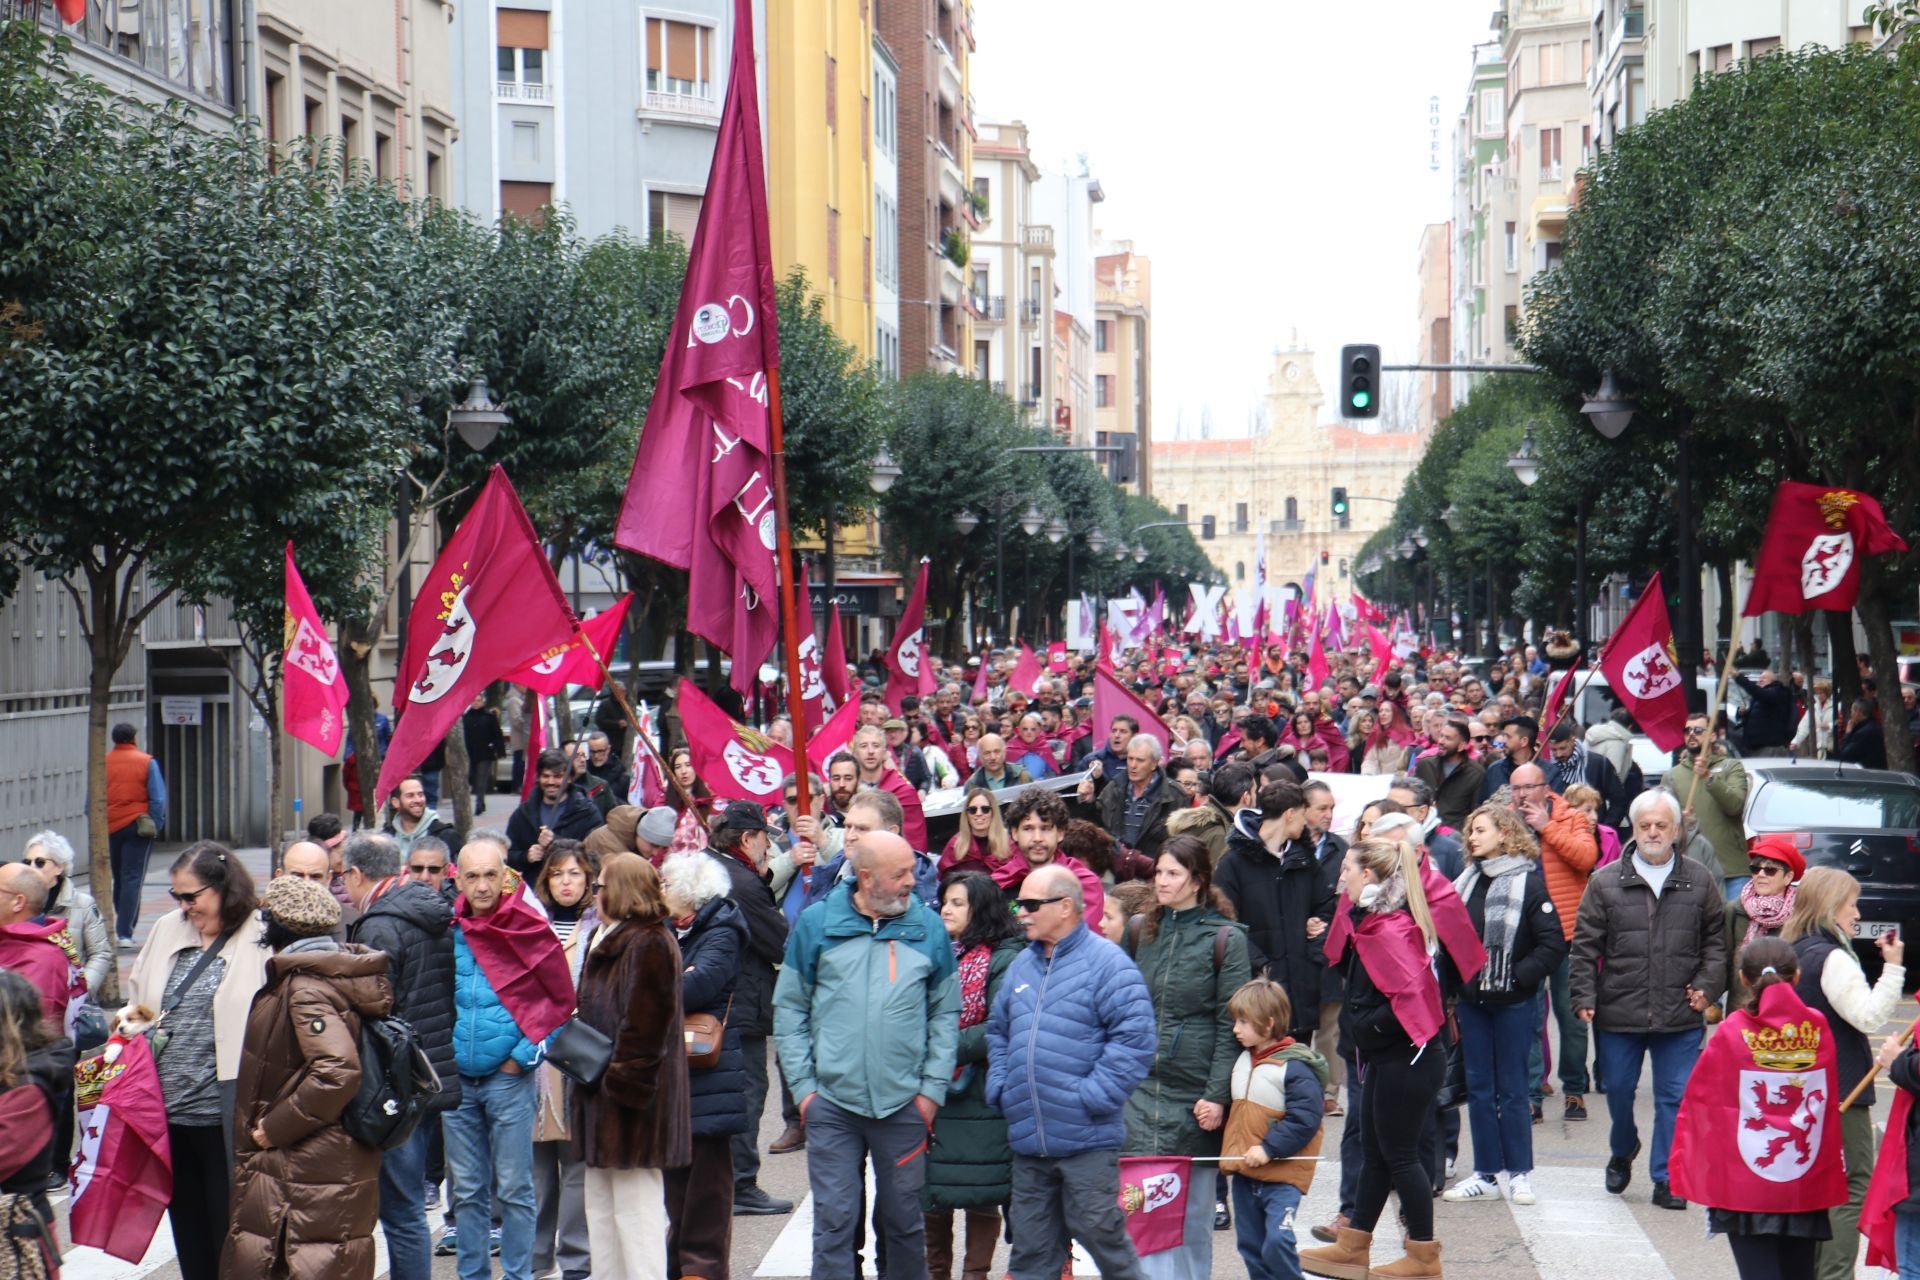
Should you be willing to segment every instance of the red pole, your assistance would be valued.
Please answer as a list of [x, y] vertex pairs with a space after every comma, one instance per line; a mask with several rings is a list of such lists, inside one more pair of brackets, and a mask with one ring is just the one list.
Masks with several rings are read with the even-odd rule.
[[[780, 575], [782, 643], [788, 690], [788, 708], [794, 745], [796, 810], [790, 817], [811, 813], [807, 760], [805, 752], [806, 724], [803, 687], [801, 676], [798, 598], [806, 586], [794, 569], [785, 466], [784, 434], [779, 370], [777, 366], [767, 369], [769, 399], [772, 482], [776, 512], [776, 548]], [[811, 627], [811, 609], [806, 614]]]

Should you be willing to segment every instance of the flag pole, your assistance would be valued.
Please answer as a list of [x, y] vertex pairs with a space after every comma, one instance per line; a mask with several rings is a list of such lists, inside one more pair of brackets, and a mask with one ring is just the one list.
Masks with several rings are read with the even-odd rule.
[[639, 727], [640, 717], [631, 703], [623, 686], [613, 676], [604, 657], [600, 654], [584, 627], [578, 634], [581, 642], [600, 669], [606, 683], [636, 736], [643, 744], [668, 782], [679, 796], [687, 812], [697, 812], [695, 801], [685, 787], [680, 784], [655, 744], [649, 741]]
[[[1542, 740], [1548, 738], [1561, 721], [1578, 706], [1586, 688], [1600, 667], [1597, 659], [1590, 667], [1568, 701], [1559, 709], [1553, 722], [1542, 730]], [[1602, 658], [1606, 648], [1603, 646]]]
[[778, 560], [782, 645], [787, 682], [788, 713], [797, 746], [794, 772], [797, 814], [811, 814], [809, 772], [804, 752], [805, 718], [805, 692], [801, 677], [800, 642], [797, 599], [805, 584], [795, 575], [787, 487], [780, 371], [776, 363], [767, 368], [772, 484], [776, 513], [776, 552]]
[[[1839, 1111], [1845, 1113], [1866, 1089], [1870, 1087], [1882, 1070], [1876, 1056], [1869, 1070], [1840, 1104]], [[1903, 1047], [1911, 1043], [1920, 1024], [1919, 1018], [1899, 1035], [1899, 1043]]]
[[[1726, 656], [1716, 682], [1712, 703], [1707, 709], [1708, 727], [1701, 750], [1704, 755], [1710, 753], [1715, 726], [1730, 679], [1737, 647], [1736, 643], [1741, 615], [1738, 577], [1736, 573], [1735, 580], [1734, 604], [1735, 632], [1729, 637]], [[1690, 770], [1691, 777], [1682, 816], [1692, 815], [1701, 773]]]

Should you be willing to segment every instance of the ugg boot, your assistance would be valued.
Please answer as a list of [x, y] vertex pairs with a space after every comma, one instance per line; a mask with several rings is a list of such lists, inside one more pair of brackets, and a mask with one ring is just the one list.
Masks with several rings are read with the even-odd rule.
[[965, 1214], [965, 1251], [962, 1266], [962, 1280], [988, 1280], [1001, 1230], [1000, 1214], [993, 1210], [968, 1210]]
[[1309, 1274], [1337, 1280], [1368, 1280], [1372, 1233], [1341, 1227], [1335, 1244], [1298, 1251], [1298, 1256], [1302, 1269]]
[[1407, 1240], [1405, 1256], [1381, 1268], [1373, 1269], [1369, 1279], [1391, 1277], [1397, 1280], [1416, 1278], [1423, 1280], [1436, 1280], [1443, 1275], [1440, 1256], [1442, 1244], [1437, 1240]]
[[953, 1244], [953, 1215], [951, 1210], [943, 1210], [924, 1214], [925, 1236], [925, 1249], [930, 1280], [952, 1280]]

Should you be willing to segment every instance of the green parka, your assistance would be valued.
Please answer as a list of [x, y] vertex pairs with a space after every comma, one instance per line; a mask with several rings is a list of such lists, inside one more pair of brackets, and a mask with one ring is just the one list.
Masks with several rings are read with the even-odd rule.
[[[1006, 1118], [984, 1101], [987, 1069], [987, 1021], [959, 1030], [956, 1058], [957, 1074], [945, 1101], [936, 1114], [921, 1199], [926, 1212], [996, 1206], [1011, 1200], [1011, 1151]], [[1014, 937], [1003, 942], [990, 956], [985, 1002], [990, 1010], [1008, 967], [1026, 946], [1025, 938]]]
[[1695, 786], [1693, 770], [1696, 753], [1684, 750], [1662, 781], [1685, 805], [1691, 797], [1693, 815], [1699, 832], [1713, 845], [1721, 878], [1746, 875], [1748, 860], [1744, 822], [1744, 813], [1751, 779], [1741, 762], [1726, 753], [1724, 747], [1712, 747], [1707, 775]]
[[[1157, 1035], [1154, 1062], [1148, 1076], [1126, 1103], [1127, 1154], [1218, 1156], [1222, 1130], [1202, 1131], [1192, 1109], [1203, 1098], [1224, 1108], [1229, 1104], [1232, 1070], [1242, 1048], [1234, 1037], [1227, 1001], [1251, 976], [1246, 930], [1209, 905], [1179, 911], [1161, 910], [1158, 932], [1150, 941], [1142, 939], [1135, 956], [1154, 1005]], [[1227, 930], [1219, 968], [1214, 967], [1216, 940], [1223, 926]]]

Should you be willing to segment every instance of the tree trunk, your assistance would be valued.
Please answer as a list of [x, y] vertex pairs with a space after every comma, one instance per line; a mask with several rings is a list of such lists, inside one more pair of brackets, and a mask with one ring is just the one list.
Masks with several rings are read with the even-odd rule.
[[262, 691], [268, 704], [265, 710], [269, 801], [269, 827], [267, 835], [270, 852], [276, 855], [290, 810], [287, 806], [287, 780], [283, 736], [279, 729], [278, 700], [275, 687], [268, 684]]
[[[1733, 577], [1731, 561], [1722, 559], [1714, 562], [1712, 566], [1718, 586], [1719, 604], [1716, 622], [1716, 634], [1724, 638], [1729, 650], [1738, 643], [1737, 625], [1733, 612]], [[1724, 652], [1719, 652], [1718, 659], [1724, 663]]]
[[364, 813], [369, 826], [375, 826], [375, 796], [381, 763], [376, 721], [377, 705], [372, 687], [370, 656], [378, 635], [375, 625], [361, 618], [341, 622], [343, 644], [338, 656], [349, 691], [348, 724], [354, 747], [354, 767], [358, 778]]
[[1914, 743], [1902, 697], [1897, 656], [1886, 595], [1880, 590], [1885, 577], [1874, 557], [1868, 557], [1862, 566], [1861, 589], [1857, 604], [1865, 629], [1884, 739], [1888, 768], [1911, 773], [1915, 765]]
[[91, 886], [110, 937], [116, 936], [111, 864], [108, 845], [105, 756], [108, 750], [108, 727], [112, 678], [119, 664], [110, 658], [111, 643], [99, 624], [99, 613], [94, 613], [94, 633], [89, 639], [91, 666], [89, 678], [87, 811], [88, 817], [88, 855]]
[[1814, 615], [1809, 612], [1792, 616], [1785, 630], [1792, 635], [1799, 668], [1805, 679], [1805, 696], [1810, 698], [1812, 693], [1811, 683], [1817, 672], [1817, 657], [1815, 649]]
[[[1834, 693], [1842, 708], [1861, 695], [1856, 649], [1853, 636], [1852, 616], [1850, 611], [1829, 610], [1824, 613], [1827, 621]], [[1836, 727], [1836, 739], [1840, 730]]]
[[442, 775], [442, 789], [452, 804], [454, 826], [463, 843], [473, 825], [473, 799], [469, 784], [469, 759], [464, 740], [463, 721], [456, 720], [443, 740], [445, 764]]

